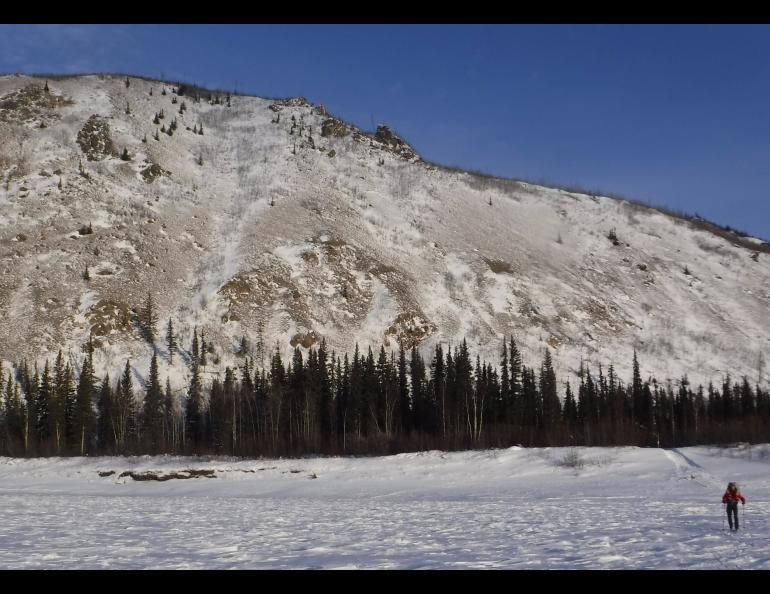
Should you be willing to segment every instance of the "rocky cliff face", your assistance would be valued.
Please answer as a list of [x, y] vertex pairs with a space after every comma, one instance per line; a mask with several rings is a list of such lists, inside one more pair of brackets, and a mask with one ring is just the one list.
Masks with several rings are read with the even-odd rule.
[[[336, 351], [403, 344], [429, 350], [438, 342], [456, 344], [465, 337], [474, 351], [494, 360], [503, 337], [514, 333], [529, 364], [537, 363], [549, 346], [564, 380], [583, 362], [608, 364], [627, 376], [635, 347], [645, 374], [676, 378], [687, 372], [694, 381], [718, 380], [725, 371], [766, 378], [762, 354], [770, 345], [770, 246], [759, 239], [745, 238], [624, 201], [446, 170], [421, 161], [416, 151], [384, 125], [370, 136], [303, 99], [280, 101], [212, 93], [131, 77], [91, 76], [48, 80], [14, 76], [0, 78], [0, 360], [51, 358], [62, 347], [76, 364], [89, 333], [97, 340], [96, 366], [114, 374], [129, 356], [139, 376], [145, 374], [152, 349], [137, 330], [136, 316], [149, 291], [157, 303], [161, 327], [172, 318], [182, 347], [188, 349], [196, 326], [213, 349], [206, 368], [215, 372], [240, 361], [236, 353], [244, 335], [257, 362], [277, 346], [286, 356], [295, 345], [305, 349], [324, 339]], [[185, 382], [185, 352], [161, 369], [177, 383]]]

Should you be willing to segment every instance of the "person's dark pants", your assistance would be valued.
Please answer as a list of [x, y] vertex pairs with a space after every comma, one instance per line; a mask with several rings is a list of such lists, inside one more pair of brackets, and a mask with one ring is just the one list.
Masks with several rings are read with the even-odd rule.
[[726, 506], [728, 520], [731, 530], [738, 530], [739, 526], [738, 513], [738, 502], [728, 502]]

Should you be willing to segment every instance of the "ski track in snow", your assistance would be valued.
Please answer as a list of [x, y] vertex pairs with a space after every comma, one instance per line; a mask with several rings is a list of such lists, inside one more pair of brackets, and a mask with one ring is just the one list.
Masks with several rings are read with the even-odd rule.
[[[770, 569], [770, 482], [766, 459], [729, 458], [704, 447], [669, 450], [626, 448], [579, 448], [587, 466], [577, 472], [552, 463], [562, 459], [565, 449], [510, 450], [445, 454], [435, 452], [366, 459], [332, 458], [262, 461], [208, 462], [187, 458], [139, 458], [141, 468], [218, 467], [220, 480], [195, 479], [162, 483], [135, 483], [96, 477], [96, 469], [135, 467], [136, 459], [104, 458], [52, 462], [0, 459], [0, 505], [4, 511], [0, 529], [0, 568], [149, 568], [338, 569], [342, 568], [415, 569], [483, 568], [592, 569]], [[722, 474], [741, 481], [748, 499], [739, 533], [722, 530]], [[318, 469], [318, 481], [300, 470]]]

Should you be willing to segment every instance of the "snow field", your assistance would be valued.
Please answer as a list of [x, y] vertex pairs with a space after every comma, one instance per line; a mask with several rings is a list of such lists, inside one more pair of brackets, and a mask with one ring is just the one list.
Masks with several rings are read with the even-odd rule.
[[[770, 569], [770, 472], [770, 445], [726, 448], [697, 447], [668, 450], [631, 448], [578, 448], [510, 449], [451, 453], [427, 452], [375, 458], [304, 458], [294, 460], [166, 457], [38, 459], [0, 459], [0, 503], [4, 516], [0, 528], [0, 568], [195, 568], [292, 569], [385, 568], [416, 569], [463, 568], [617, 569]], [[729, 479], [739, 482], [748, 501], [742, 514], [742, 530], [734, 534], [723, 530], [722, 494]], [[168, 472], [191, 468], [214, 469], [218, 478], [138, 482], [117, 475], [124, 470]], [[116, 474], [100, 478], [98, 471], [115, 470]]]

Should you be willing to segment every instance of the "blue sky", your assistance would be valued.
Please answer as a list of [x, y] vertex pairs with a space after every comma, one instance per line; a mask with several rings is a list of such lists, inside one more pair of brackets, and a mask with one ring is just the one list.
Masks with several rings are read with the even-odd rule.
[[615, 193], [685, 211], [770, 239], [770, 26], [497, 26], [420, 26], [74, 25], [0, 25], [0, 72], [76, 72], [115, 71], [186, 80], [263, 96], [303, 96], [326, 107], [333, 113], [364, 128], [386, 122], [409, 141], [426, 159], [509, 177], [580, 186]]

